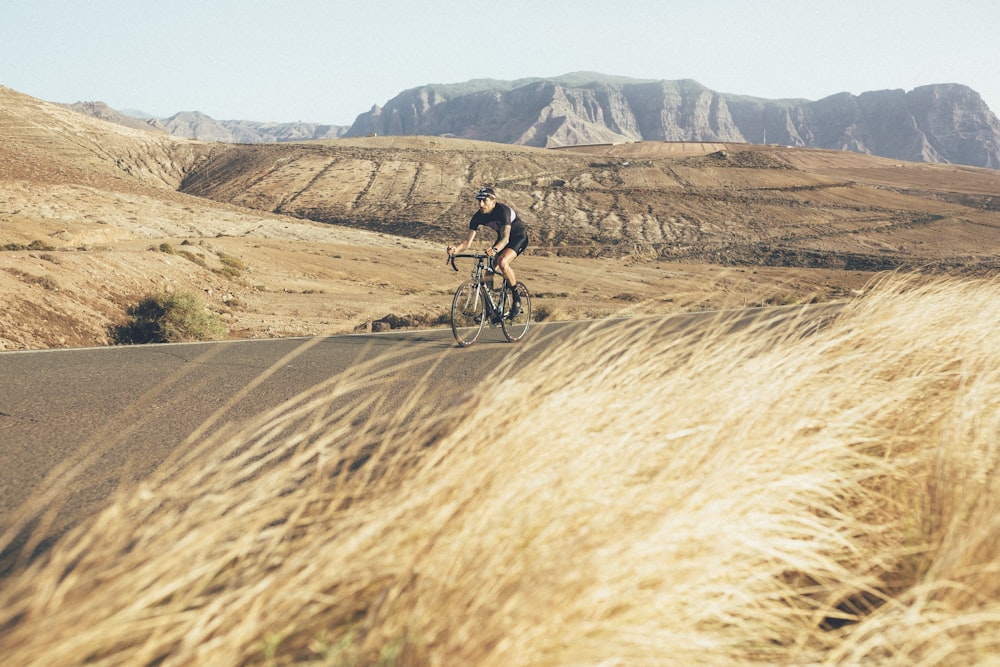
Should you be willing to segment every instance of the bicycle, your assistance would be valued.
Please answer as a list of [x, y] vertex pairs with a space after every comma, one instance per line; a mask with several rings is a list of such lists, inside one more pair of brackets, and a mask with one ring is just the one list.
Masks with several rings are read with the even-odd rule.
[[[471, 258], [477, 260], [469, 279], [462, 283], [455, 293], [452, 304], [451, 323], [454, 336], [459, 346], [468, 347], [477, 341], [487, 321], [492, 326], [500, 325], [507, 340], [515, 343], [523, 338], [531, 322], [531, 303], [528, 291], [523, 282], [518, 281], [517, 290], [521, 307], [519, 312], [511, 313], [513, 298], [509, 284], [493, 267], [488, 255], [479, 253], [449, 255], [448, 262], [455, 271], [460, 271], [455, 264], [455, 258]], [[498, 277], [503, 282], [498, 291], [495, 282]]]

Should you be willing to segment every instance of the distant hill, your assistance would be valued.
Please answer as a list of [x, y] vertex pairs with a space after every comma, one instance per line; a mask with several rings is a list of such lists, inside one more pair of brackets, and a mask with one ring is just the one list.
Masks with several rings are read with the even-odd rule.
[[360, 115], [345, 136], [354, 137], [369, 135], [444, 135], [530, 146], [546, 147], [639, 141], [738, 142], [847, 150], [908, 161], [952, 163], [1000, 169], [1000, 122], [975, 91], [960, 84], [929, 84], [908, 92], [893, 90], [836, 94], [815, 102], [803, 99], [774, 100], [715, 92], [692, 80], [667, 81], [641, 80], [581, 72], [558, 77], [501, 81], [485, 79], [456, 84], [423, 86], [402, 92], [383, 106]]
[[134, 114], [117, 110], [100, 101], [91, 101], [60, 105], [75, 111], [103, 120], [134, 129], [157, 130], [163, 132], [168, 132], [166, 127], [157, 119], [150, 117], [139, 117]]
[[246, 144], [331, 139], [343, 136], [347, 128], [333, 125], [301, 122], [279, 123], [272, 123], [244, 120], [217, 120], [198, 112], [181, 112], [160, 121], [166, 128], [168, 132], [174, 136], [209, 141]]
[[115, 110], [103, 102], [79, 102], [65, 106], [76, 111], [121, 125], [138, 129], [149, 129], [161, 131], [176, 137], [194, 139], [198, 141], [249, 144], [330, 139], [343, 136], [348, 128], [344, 126], [302, 122], [275, 123], [241, 120], [217, 120], [197, 111], [180, 112], [163, 119], [149, 117], [139, 118], [133, 113]]

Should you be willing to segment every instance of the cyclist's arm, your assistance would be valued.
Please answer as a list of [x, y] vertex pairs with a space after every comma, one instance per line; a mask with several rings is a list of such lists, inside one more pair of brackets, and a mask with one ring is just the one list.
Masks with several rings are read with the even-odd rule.
[[504, 249], [509, 243], [511, 228], [511, 224], [505, 224], [498, 235], [498, 237], [493, 246], [498, 253]]
[[470, 247], [476, 235], [476, 229], [470, 229], [466, 239], [457, 246], [451, 246], [447, 249], [449, 254], [456, 254], [465, 250]]

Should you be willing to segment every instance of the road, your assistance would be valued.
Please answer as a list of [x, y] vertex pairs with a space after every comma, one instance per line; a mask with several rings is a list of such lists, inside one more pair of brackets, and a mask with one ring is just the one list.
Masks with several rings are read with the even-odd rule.
[[[488, 329], [477, 344], [467, 349], [455, 346], [450, 329], [411, 332], [307, 338], [257, 340], [0, 353], [0, 518], [0, 535], [10, 526], [9, 517], [27, 499], [48, 492], [60, 510], [49, 529], [55, 536], [101, 508], [122, 482], [136, 482], [150, 473], [191, 435], [242, 422], [276, 407], [324, 381], [362, 369], [373, 376], [389, 373], [388, 383], [372, 383], [372, 388], [389, 396], [388, 401], [404, 401], [421, 382], [432, 388], [423, 399], [443, 408], [516, 350], [524, 356], [522, 364], [551, 348], [556, 341], [587, 335], [586, 327], [614, 325], [614, 320], [602, 323], [570, 322], [537, 324], [528, 335], [530, 344], [508, 344], [498, 329]], [[719, 317], [711, 312], [664, 318], [648, 319], [666, 332], [696, 325], [696, 321]], [[762, 315], [747, 311], [733, 315], [730, 324], [735, 328]]]
[[124, 478], [138, 480], [162, 462], [185, 438], [212, 419], [215, 425], [245, 421], [350, 368], [364, 367], [373, 373], [396, 366], [390, 382], [391, 394], [405, 397], [418, 381], [429, 379], [435, 390], [433, 399], [445, 404], [513, 350], [498, 329], [486, 331], [478, 344], [466, 350], [456, 347], [449, 328], [419, 332], [338, 336], [314, 339], [278, 339], [0, 353], [0, 515], [5, 515], [46, 485], [47, 477], [99, 451], [98, 461], [87, 465], [59, 494], [70, 497], [74, 519], [91, 512]]

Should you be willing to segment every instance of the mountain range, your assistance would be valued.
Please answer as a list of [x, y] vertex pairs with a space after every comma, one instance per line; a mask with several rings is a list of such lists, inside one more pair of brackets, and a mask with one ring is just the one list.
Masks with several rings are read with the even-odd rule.
[[692, 80], [641, 80], [580, 71], [558, 77], [512, 80], [479, 79], [457, 84], [433, 84], [405, 90], [384, 104], [359, 115], [350, 127], [312, 123], [266, 123], [243, 120], [216, 120], [198, 112], [182, 112], [165, 119], [136, 119], [94, 102], [71, 105], [74, 109], [123, 124], [157, 129], [179, 137], [231, 143], [264, 143], [381, 135], [447, 136], [527, 146], [549, 147], [642, 141], [692, 141], [765, 144], [844, 150], [902, 160], [1000, 168], [1000, 121], [977, 92], [961, 84], [932, 84], [905, 91], [900, 89], [865, 92], [861, 94], [840, 93], [815, 101], [803, 99], [770, 99], [716, 92]]
[[873, 91], [860, 94], [840, 93], [815, 101], [800, 99], [773, 100], [715, 92], [692, 80], [668, 81], [638, 80], [578, 73], [560, 78], [502, 82], [486, 80], [451, 86], [422, 86], [401, 93], [386, 104], [358, 117], [346, 137], [374, 134], [405, 135], [453, 135], [521, 145], [544, 147], [640, 141], [695, 141], [767, 144], [845, 150], [910, 161], [952, 163], [993, 168], [1000, 168], [1000, 122], [975, 91], [960, 84], [937, 84], [918, 87], [911, 91], [895, 90]]

